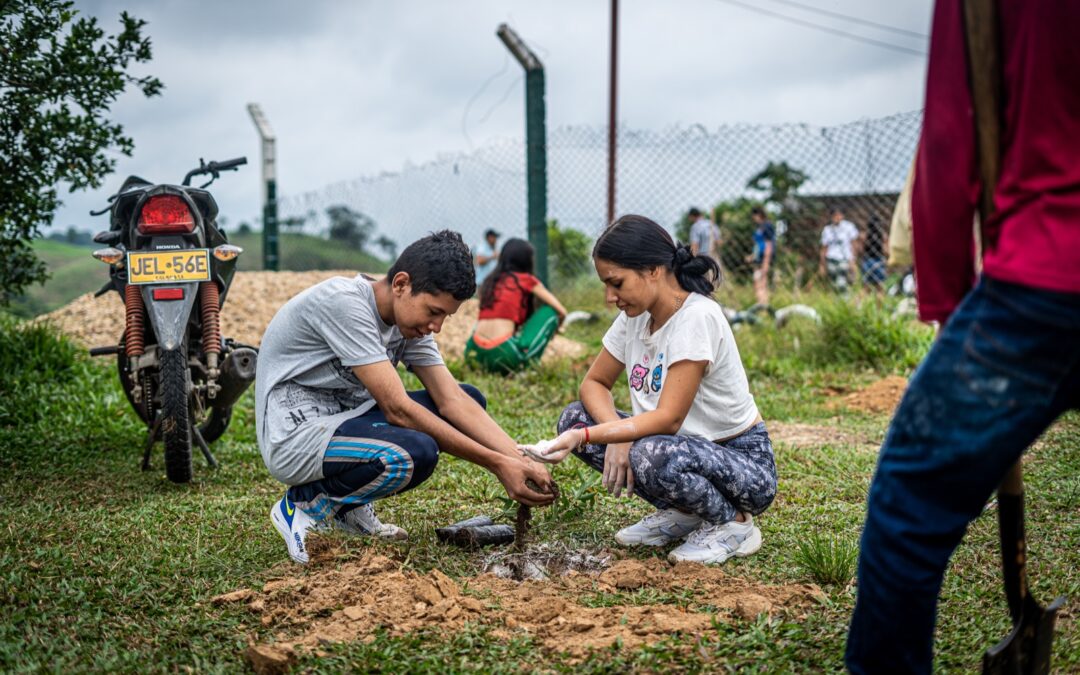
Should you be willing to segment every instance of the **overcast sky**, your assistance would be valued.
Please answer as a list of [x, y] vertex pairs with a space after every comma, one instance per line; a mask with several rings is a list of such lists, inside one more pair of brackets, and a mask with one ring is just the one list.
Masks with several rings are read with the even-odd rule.
[[[248, 156], [249, 166], [225, 176], [212, 188], [223, 214], [234, 224], [260, 213], [259, 142], [245, 105], [258, 101], [277, 135], [279, 193], [287, 195], [317, 190], [329, 184], [388, 171], [524, 134], [522, 71], [494, 34], [499, 23], [508, 22], [540, 56], [546, 68], [548, 126], [607, 124], [610, 3], [603, 0], [550, 1], [484, 0], [322, 2], [167, 0], [152, 3], [76, 0], [76, 7], [114, 33], [123, 9], [147, 21], [155, 58], [137, 71], [158, 76], [166, 86], [161, 97], [127, 94], [114, 106], [113, 117], [136, 142], [133, 157], [120, 157], [116, 171], [100, 192], [67, 194], [53, 226], [103, 229], [106, 221], [87, 217], [132, 172], [155, 182], [177, 182], [199, 160]], [[802, 122], [824, 126], [922, 108], [927, 40], [801, 9], [788, 0], [624, 0], [620, 4], [619, 71], [619, 124], [634, 128], [660, 130], [673, 125]], [[924, 35], [929, 32], [931, 0], [802, 0], [798, 3]], [[908, 51], [892, 50], [765, 14], [761, 10], [894, 45]]]

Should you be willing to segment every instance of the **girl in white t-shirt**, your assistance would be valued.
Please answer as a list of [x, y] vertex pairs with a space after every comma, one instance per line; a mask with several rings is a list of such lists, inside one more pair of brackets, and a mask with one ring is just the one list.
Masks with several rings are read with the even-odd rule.
[[[616, 533], [619, 544], [661, 546], [685, 538], [685, 542], [670, 553], [669, 559], [716, 563], [754, 553], [761, 546], [761, 533], [752, 520], [775, 499], [777, 480], [771, 443], [750, 391], [732, 332], [719, 306], [710, 298], [719, 280], [719, 267], [710, 257], [693, 255], [687, 246], [677, 245], [663, 228], [643, 216], [624, 215], [603, 233], [593, 249], [595, 267], [606, 288], [606, 299], [622, 310], [602, 341], [604, 346], [579, 388], [581, 400], [565, 408], [558, 423], [559, 436], [548, 447], [529, 449], [554, 464], [571, 453], [603, 473], [603, 484], [613, 494], [634, 493], [657, 507], [658, 511]], [[634, 414], [616, 411], [610, 391], [625, 370]]]

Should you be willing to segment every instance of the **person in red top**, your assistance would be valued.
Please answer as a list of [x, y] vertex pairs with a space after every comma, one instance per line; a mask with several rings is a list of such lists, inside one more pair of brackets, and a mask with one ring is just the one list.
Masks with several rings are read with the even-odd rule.
[[969, 523], [981, 514], [990, 496], [1027, 447], [1065, 410], [1080, 407], [1080, 86], [1080, 42], [1074, 34], [1080, 23], [1080, 3], [1070, 0], [998, 1], [1003, 92], [1000, 177], [993, 190], [994, 213], [984, 225], [982, 278], [976, 278], [976, 246], [973, 223], [980, 191], [962, 0], [938, 0], [935, 8], [922, 135], [917, 158], [913, 203], [913, 242], [920, 315], [924, 320], [944, 323], [938, 339], [914, 375], [888, 431], [868, 497], [868, 509], [860, 549], [857, 599], [848, 637], [846, 664], [853, 673], [930, 672], [937, 600], [946, 568]]
[[565, 308], [534, 274], [534, 250], [529, 242], [513, 237], [504, 244], [497, 267], [484, 281], [480, 289], [480, 309], [477, 323], [466, 345], [466, 359], [491, 372], [506, 373], [518, 370], [538, 361], [567, 313]]

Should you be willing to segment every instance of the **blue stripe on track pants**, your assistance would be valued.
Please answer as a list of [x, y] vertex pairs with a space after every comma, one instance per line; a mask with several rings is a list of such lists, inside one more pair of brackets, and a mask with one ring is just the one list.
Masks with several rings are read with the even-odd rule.
[[[428, 434], [390, 424], [381, 410], [375, 408], [365, 414], [349, 420], [338, 427], [328, 445], [323, 460], [323, 478], [289, 488], [289, 499], [315, 519], [322, 520], [330, 516], [341, 517], [354, 508], [416, 487], [431, 476], [438, 462], [439, 449], [434, 439]], [[426, 390], [408, 393], [411, 399], [437, 415], [438, 409]], [[474, 386], [462, 384], [462, 389], [486, 409], [486, 398]]]

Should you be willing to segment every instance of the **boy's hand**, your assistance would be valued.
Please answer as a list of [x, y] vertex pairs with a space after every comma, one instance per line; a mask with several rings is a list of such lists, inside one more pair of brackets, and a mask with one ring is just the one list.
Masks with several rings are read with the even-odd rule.
[[[515, 501], [530, 506], [547, 506], [554, 502], [555, 496], [551, 478], [546, 468], [535, 462], [528, 460], [515, 461], [510, 460], [495, 472], [497, 477], [503, 485], [509, 497]], [[543, 491], [539, 492], [532, 489], [526, 484], [527, 479], [539, 487]]]

